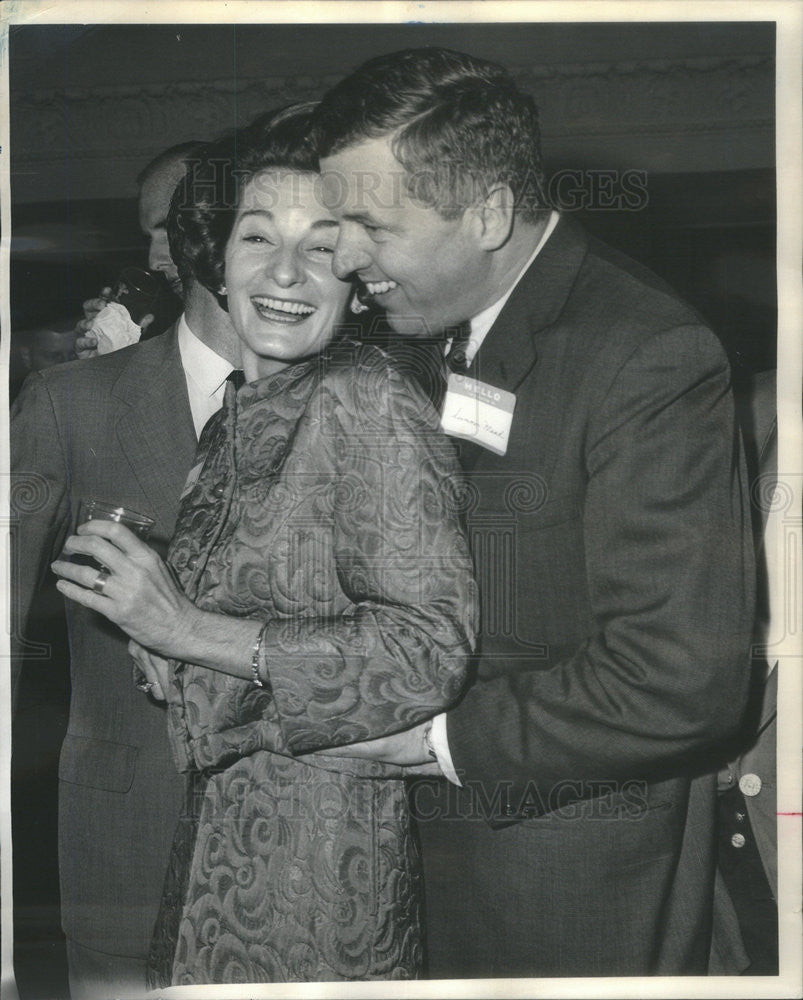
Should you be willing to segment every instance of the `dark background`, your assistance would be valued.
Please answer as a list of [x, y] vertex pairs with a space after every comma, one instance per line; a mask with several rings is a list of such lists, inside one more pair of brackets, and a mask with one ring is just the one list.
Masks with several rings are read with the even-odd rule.
[[[550, 172], [561, 178], [562, 208], [575, 213], [593, 233], [654, 269], [696, 306], [720, 336], [733, 361], [735, 377], [774, 366], [776, 325], [775, 244], [774, 23], [662, 23], [492, 24], [19, 26], [10, 28], [12, 258], [11, 265], [12, 363], [16, 363], [13, 331], [80, 315], [81, 302], [113, 279], [123, 263], [145, 263], [145, 243], [137, 228], [135, 178], [141, 167], [165, 147], [185, 140], [210, 138], [276, 105], [315, 98], [361, 61], [382, 52], [426, 44], [444, 45], [503, 63], [540, 104], [545, 159]], [[51, 658], [28, 665], [14, 732], [13, 755], [16, 963], [21, 996], [40, 999], [65, 995], [55, 862], [56, 766], [67, 714], [68, 672], [56, 601], [45, 599], [33, 637], [52, 642]], [[622, 177], [639, 171], [642, 195], [628, 205], [621, 196]]]

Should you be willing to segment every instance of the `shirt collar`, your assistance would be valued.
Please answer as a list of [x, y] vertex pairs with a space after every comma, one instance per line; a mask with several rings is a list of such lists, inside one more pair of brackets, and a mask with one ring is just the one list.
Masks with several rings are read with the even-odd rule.
[[211, 396], [220, 388], [233, 368], [230, 363], [201, 341], [188, 325], [185, 314], [182, 314], [178, 321], [177, 332], [178, 343], [183, 367], [187, 376], [191, 378], [202, 395]]
[[547, 225], [537, 245], [504, 295], [491, 305], [472, 318], [470, 322], [471, 331], [466, 352], [467, 359], [470, 363], [516, 286], [541, 251], [554, 230], [560, 218], [559, 213], [553, 209], [550, 215]]

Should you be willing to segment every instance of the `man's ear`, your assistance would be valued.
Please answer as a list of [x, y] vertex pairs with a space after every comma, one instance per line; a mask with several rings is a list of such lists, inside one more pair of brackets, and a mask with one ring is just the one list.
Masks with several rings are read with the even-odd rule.
[[483, 198], [468, 211], [473, 212], [480, 248], [491, 251], [499, 249], [509, 238], [513, 226], [515, 211], [515, 199], [512, 191], [508, 184], [500, 183], [493, 186]]

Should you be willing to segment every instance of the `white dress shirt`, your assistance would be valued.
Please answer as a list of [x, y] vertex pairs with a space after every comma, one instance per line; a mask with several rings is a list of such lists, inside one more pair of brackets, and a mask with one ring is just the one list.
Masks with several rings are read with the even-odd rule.
[[[470, 324], [470, 334], [466, 349], [466, 363], [470, 364], [513, 291], [544, 246], [554, 230], [559, 220], [559, 213], [553, 210], [540, 240], [513, 282], [502, 297], [471, 319]], [[447, 717], [444, 712], [433, 718], [430, 733], [430, 742], [440, 768], [445, 777], [455, 784], [462, 785], [454, 767], [447, 736]]]
[[184, 313], [178, 321], [177, 338], [182, 365], [184, 369], [190, 406], [196, 437], [200, 437], [201, 431], [209, 419], [222, 405], [227, 377], [233, 369], [231, 363], [219, 355], [200, 340], [188, 326]]

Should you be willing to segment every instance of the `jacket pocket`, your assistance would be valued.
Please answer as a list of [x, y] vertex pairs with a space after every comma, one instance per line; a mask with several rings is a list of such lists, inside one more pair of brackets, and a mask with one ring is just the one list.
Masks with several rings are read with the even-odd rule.
[[59, 764], [59, 779], [68, 783], [90, 787], [101, 790], [122, 793], [129, 791], [133, 782], [138, 751], [137, 747], [92, 738], [67, 734], [63, 742]]

